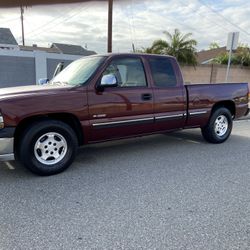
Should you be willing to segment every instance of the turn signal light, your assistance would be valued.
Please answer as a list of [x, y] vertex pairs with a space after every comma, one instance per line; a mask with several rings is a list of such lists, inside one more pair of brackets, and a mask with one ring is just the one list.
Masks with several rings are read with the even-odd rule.
[[4, 128], [4, 121], [2, 116], [0, 114], [0, 129]]

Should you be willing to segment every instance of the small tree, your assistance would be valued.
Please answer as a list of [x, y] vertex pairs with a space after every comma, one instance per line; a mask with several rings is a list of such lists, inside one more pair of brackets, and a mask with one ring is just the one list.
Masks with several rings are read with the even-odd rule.
[[236, 56], [237, 56], [238, 60], [242, 66], [250, 66], [250, 49], [249, 47], [245, 45], [246, 46], [240, 47], [238, 48]]
[[215, 49], [220, 48], [219, 44], [215, 42], [211, 42], [213, 43], [210, 43], [209, 47], [210, 51], [211, 49]]
[[[246, 45], [243, 45], [239, 46], [235, 53], [234, 52], [231, 59], [231, 63], [234, 65], [250, 66], [250, 48]], [[228, 64], [228, 62], [229, 56], [227, 52], [223, 52], [225, 53], [222, 53], [215, 58], [213, 62], [219, 64]]]

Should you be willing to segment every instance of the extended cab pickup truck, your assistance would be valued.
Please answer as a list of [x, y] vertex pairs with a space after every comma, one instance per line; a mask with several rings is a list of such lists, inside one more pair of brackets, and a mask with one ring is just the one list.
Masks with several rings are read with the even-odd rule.
[[85, 144], [157, 133], [164, 133], [170, 131], [189, 128], [201, 128], [203, 137], [210, 143], [223, 143], [229, 136], [232, 129], [232, 120], [248, 114], [249, 88], [247, 83], [223, 84], [208, 84], [184, 85], [182, 75], [175, 57], [141, 54], [109, 54], [86, 57], [72, 63], [61, 72], [45, 86], [33, 86], [6, 88], [0, 90], [0, 159], [5, 161], [17, 159], [32, 172], [41, 175], [50, 175], [58, 173], [66, 169], [74, 160], [78, 146]]

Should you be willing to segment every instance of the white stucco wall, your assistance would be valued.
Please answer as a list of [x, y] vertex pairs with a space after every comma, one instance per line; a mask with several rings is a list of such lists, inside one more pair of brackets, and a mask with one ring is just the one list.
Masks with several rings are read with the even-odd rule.
[[[1, 71], [0, 80], [0, 87], [12, 86], [23, 85], [29, 85], [38, 83], [38, 80], [42, 78], [47, 78], [49, 77], [48, 73], [47, 60], [51, 59], [70, 62], [80, 58], [81, 56], [52, 53], [48, 53], [43, 51], [30, 51], [10, 50], [0, 49], [0, 73]], [[25, 83], [25, 76], [27, 79], [27, 83]], [[55, 69], [50, 69], [51, 72]], [[30, 77], [34, 75], [36, 77]]]

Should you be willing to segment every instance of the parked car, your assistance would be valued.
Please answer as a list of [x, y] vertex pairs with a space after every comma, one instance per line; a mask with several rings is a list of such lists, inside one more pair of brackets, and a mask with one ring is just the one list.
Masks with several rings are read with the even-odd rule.
[[175, 58], [167, 56], [140, 54], [108, 54], [85, 57], [72, 63], [61, 72], [48, 84], [44, 86], [30, 86], [0, 89], [0, 160], [12, 160], [17, 159], [32, 172], [41, 175], [50, 175], [59, 173], [68, 168], [75, 158], [78, 146], [85, 144], [158, 133], [190, 128], [200, 128], [205, 140], [212, 143], [221, 143], [227, 140], [231, 132], [234, 119], [244, 116], [249, 112], [248, 103], [249, 88], [247, 83], [221, 84], [198, 84], [185, 86], [179, 66]]

